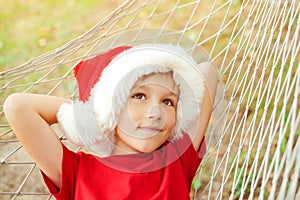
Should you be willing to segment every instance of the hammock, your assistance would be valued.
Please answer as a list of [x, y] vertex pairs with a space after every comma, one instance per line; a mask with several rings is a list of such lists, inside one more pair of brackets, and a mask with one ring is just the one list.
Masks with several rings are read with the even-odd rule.
[[[20, 66], [0, 72], [0, 184], [0, 199], [52, 199], [43, 184], [37, 167], [24, 150], [9, 127], [3, 113], [3, 101], [12, 92], [34, 92], [62, 96], [68, 98], [76, 98], [77, 92], [72, 70], [75, 65], [82, 60], [109, 49], [117, 44], [135, 43], [149, 40], [149, 34], [144, 35], [146, 29], [152, 27], [158, 28], [151, 35], [151, 40], [158, 40], [170, 36], [170, 32], [161, 30], [171, 30], [178, 44], [184, 44], [186, 36], [194, 41], [191, 51], [200, 46], [205, 48], [211, 60], [217, 66], [220, 79], [223, 83], [224, 99], [217, 100], [211, 121], [214, 125], [207, 130], [208, 141], [207, 152], [200, 166], [192, 186], [191, 199], [300, 199], [300, 62], [300, 41], [300, 0], [220, 0], [202, 1], [184, 0], [180, 1], [154, 0], [127, 0], [105, 18], [84, 34], [60, 47], [46, 54], [33, 59]], [[59, 131], [56, 131], [64, 143], [68, 143]], [[124, 34], [134, 29], [136, 34]], [[115, 38], [106, 42], [106, 38]]]

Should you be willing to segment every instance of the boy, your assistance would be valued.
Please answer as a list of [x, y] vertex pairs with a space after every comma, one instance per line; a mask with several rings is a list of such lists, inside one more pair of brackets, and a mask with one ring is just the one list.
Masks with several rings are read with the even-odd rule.
[[[189, 191], [192, 180], [201, 160], [199, 151], [204, 144], [203, 138], [211, 113], [217, 82], [217, 76], [214, 68], [208, 63], [197, 64], [182, 48], [176, 46], [160, 44], [147, 44], [131, 47], [119, 47], [86, 61], [81, 62], [75, 69], [75, 75], [78, 83], [79, 95], [79, 101], [73, 102], [57, 97], [32, 94], [14, 94], [8, 97], [4, 106], [5, 113], [10, 125], [20, 141], [39, 167], [49, 190], [58, 199], [189, 199]], [[49, 126], [54, 123], [59, 123], [70, 141], [85, 148], [88, 153], [81, 152], [75, 153], [67, 149]]]

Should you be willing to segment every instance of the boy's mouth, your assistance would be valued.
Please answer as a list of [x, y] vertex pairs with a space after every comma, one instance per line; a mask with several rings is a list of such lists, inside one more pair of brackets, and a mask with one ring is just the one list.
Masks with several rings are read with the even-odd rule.
[[138, 127], [138, 134], [139, 132], [138, 136], [144, 138], [152, 137], [153, 136], [161, 132], [162, 130], [162, 129], [158, 127], [148, 126], [141, 126], [143, 127]]
[[162, 129], [158, 127], [146, 126], [142, 127], [140, 127], [138, 128], [145, 131], [154, 132], [158, 132], [162, 131]]

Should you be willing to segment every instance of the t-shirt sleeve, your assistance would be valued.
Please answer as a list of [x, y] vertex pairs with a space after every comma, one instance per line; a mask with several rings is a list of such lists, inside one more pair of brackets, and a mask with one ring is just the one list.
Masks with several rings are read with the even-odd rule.
[[58, 200], [70, 200], [74, 199], [76, 188], [76, 180], [78, 168], [79, 160], [79, 155], [71, 151], [65, 146], [62, 144], [63, 148], [63, 152], [62, 171], [62, 184], [61, 188], [59, 188], [41, 171], [44, 181], [50, 193]]
[[177, 141], [176, 144], [178, 152], [182, 155], [180, 157], [181, 163], [188, 179], [189, 183], [191, 183], [198, 168], [206, 151], [205, 140], [204, 138], [202, 141], [200, 147], [196, 150], [193, 145], [191, 140], [188, 134], [184, 134], [183, 138]]
[[204, 137], [201, 142], [200, 145], [199, 149], [198, 150], [199, 157], [202, 159], [206, 153], [206, 141], [205, 137]]

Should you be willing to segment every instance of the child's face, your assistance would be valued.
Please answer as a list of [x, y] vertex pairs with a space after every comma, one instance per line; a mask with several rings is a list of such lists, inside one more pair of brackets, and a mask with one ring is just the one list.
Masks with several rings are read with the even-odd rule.
[[165, 142], [169, 137], [176, 122], [176, 111], [179, 93], [179, 90], [177, 86], [174, 82], [171, 73], [154, 73], [140, 78], [134, 85], [131, 91], [127, 102], [124, 108], [120, 114], [120, 119], [116, 129], [116, 141], [115, 146], [117, 151], [121, 151], [123, 153], [128, 153], [151, 152], [155, 150]]

